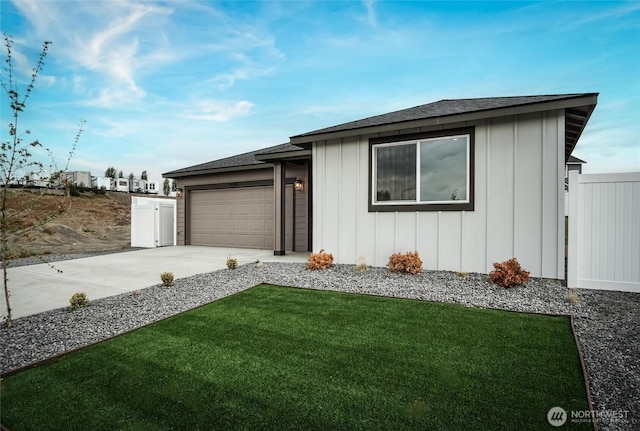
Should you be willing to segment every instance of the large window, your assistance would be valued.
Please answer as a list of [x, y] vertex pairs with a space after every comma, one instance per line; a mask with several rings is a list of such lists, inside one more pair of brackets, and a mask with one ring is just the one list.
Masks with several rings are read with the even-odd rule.
[[457, 129], [431, 133], [379, 138], [370, 140], [371, 168], [370, 200], [369, 211], [386, 211], [473, 210], [473, 129]]

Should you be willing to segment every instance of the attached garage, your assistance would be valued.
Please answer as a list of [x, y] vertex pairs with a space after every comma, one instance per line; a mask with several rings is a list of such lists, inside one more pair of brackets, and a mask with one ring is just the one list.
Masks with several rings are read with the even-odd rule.
[[[189, 241], [191, 245], [265, 249], [274, 249], [274, 186], [254, 186], [250, 187], [221, 188], [198, 190], [192, 190], [189, 194], [188, 209]], [[287, 205], [286, 242], [286, 250], [292, 250], [293, 231], [293, 216], [292, 205]], [[287, 202], [293, 201], [293, 186], [286, 186]]]
[[311, 195], [310, 148], [283, 144], [269, 148], [242, 154], [162, 174], [178, 182], [176, 232], [177, 244], [237, 248], [272, 249], [278, 256], [286, 251], [306, 252], [311, 250]]

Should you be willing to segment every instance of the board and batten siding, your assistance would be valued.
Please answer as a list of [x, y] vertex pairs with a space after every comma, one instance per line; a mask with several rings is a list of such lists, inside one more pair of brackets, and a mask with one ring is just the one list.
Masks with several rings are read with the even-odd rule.
[[488, 273], [493, 269], [493, 263], [515, 257], [532, 276], [559, 279], [564, 278], [564, 110], [547, 111], [432, 127], [397, 130], [398, 135], [473, 126], [475, 130], [475, 211], [368, 212], [369, 174], [369, 139], [389, 135], [369, 134], [313, 142], [313, 250], [323, 249], [333, 254], [337, 263], [354, 264], [361, 255], [370, 266], [386, 266], [389, 256], [396, 252], [418, 251], [427, 270], [443, 270]]

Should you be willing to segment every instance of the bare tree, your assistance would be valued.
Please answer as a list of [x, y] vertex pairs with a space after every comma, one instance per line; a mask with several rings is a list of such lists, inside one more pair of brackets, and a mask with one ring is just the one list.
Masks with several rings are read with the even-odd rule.
[[[51, 41], [45, 41], [35, 67], [32, 70], [31, 78], [22, 95], [18, 90], [18, 83], [14, 75], [12, 51], [13, 40], [5, 34], [4, 39], [7, 54], [5, 63], [6, 79], [2, 79], [2, 87], [7, 94], [9, 99], [11, 118], [9, 125], [9, 137], [1, 143], [2, 154], [0, 154], [0, 179], [1, 183], [0, 194], [0, 253], [2, 260], [3, 284], [7, 315], [6, 322], [8, 327], [12, 327], [12, 320], [7, 272], [8, 262], [12, 255], [10, 244], [12, 238], [22, 236], [30, 231], [47, 223], [65, 211], [71, 203], [67, 181], [62, 181], [65, 190], [60, 199], [57, 210], [46, 213], [38, 211], [38, 206], [47, 190], [43, 190], [21, 204], [9, 205], [14, 192], [10, 187], [19, 173], [28, 169], [39, 172], [44, 172], [44, 165], [33, 158], [31, 151], [38, 148], [45, 149], [51, 160], [57, 177], [61, 178], [62, 171], [58, 170], [52, 153], [37, 140], [25, 141], [23, 136], [31, 134], [29, 130], [20, 131], [19, 120], [34, 87], [38, 75], [42, 69]], [[67, 159], [66, 171], [83, 130], [84, 120], [82, 120], [72, 148]], [[49, 185], [53, 176], [50, 172]]]

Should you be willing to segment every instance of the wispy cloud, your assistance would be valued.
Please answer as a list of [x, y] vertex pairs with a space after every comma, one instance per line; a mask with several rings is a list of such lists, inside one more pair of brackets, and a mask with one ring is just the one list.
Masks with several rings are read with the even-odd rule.
[[202, 100], [195, 103], [195, 107], [187, 109], [177, 116], [183, 118], [206, 121], [221, 122], [225, 122], [237, 117], [248, 115], [255, 104], [248, 101], [229, 102], [225, 102], [214, 100]]
[[367, 22], [370, 26], [375, 27], [377, 27], [378, 23], [377, 22], [377, 17], [375, 7], [375, 0], [363, 0], [362, 3], [364, 6], [366, 10], [367, 14], [366, 13]]
[[202, 50], [217, 60], [217, 66], [226, 69], [222, 72], [217, 73], [209, 80], [220, 90], [225, 90], [233, 86], [239, 81], [246, 80], [268, 75], [274, 71], [276, 67], [286, 61], [286, 55], [276, 47], [276, 42], [274, 37], [270, 32], [256, 24], [247, 28], [246, 24], [226, 19], [222, 25], [208, 35], [211, 40], [202, 46]]
[[[68, 66], [75, 76], [72, 90], [81, 97], [80, 105], [111, 108], [138, 103], [149, 95], [150, 91], [147, 78], [164, 74], [189, 75], [189, 83], [208, 82], [218, 91], [228, 90], [239, 82], [268, 75], [287, 58], [276, 46], [275, 36], [258, 20], [246, 21], [227, 13], [208, 3], [184, 2], [154, 3], [125, 0], [92, 2], [80, 1], [46, 2], [35, 0], [21, 0], [14, 3], [29, 20], [34, 29], [33, 34], [52, 37], [60, 52], [69, 60]], [[188, 16], [193, 23], [193, 33], [173, 32], [178, 22]], [[198, 68], [189, 68], [193, 64], [198, 64]], [[205, 63], [210, 66], [206, 69], [201, 66]]]
[[103, 108], [110, 108], [118, 106], [135, 104], [145, 97], [146, 93], [141, 88], [134, 85], [130, 86], [112, 85], [100, 89], [97, 95], [84, 100], [79, 101], [79, 104], [83, 106]]
[[219, 74], [208, 80], [219, 90], [224, 90], [233, 86], [237, 81], [251, 79], [262, 76], [271, 74], [276, 68], [272, 67], [255, 64], [247, 64], [232, 71], [230, 71]]
[[116, 2], [116, 6], [110, 11], [112, 16], [105, 26], [86, 41], [77, 39], [78, 51], [73, 55], [77, 62], [87, 70], [96, 72], [108, 78], [108, 85], [99, 90], [99, 96], [86, 102], [87, 105], [105, 107], [115, 106], [144, 98], [146, 93], [138, 82], [138, 74], [140, 70], [150, 63], [156, 64], [171, 61], [173, 56], [162, 53], [158, 53], [156, 49], [142, 50], [138, 39], [145, 37], [158, 37], [158, 35], [148, 36], [145, 27], [147, 21], [154, 21], [170, 14], [170, 9], [147, 4], [142, 4], [123, 2]]
[[[594, 22], [615, 19], [619, 19], [640, 12], [640, 3], [633, 1], [624, 2], [613, 7], [602, 10], [596, 11], [598, 12], [586, 14], [580, 18], [579, 14], [573, 25], [581, 25], [590, 24]], [[637, 26], [637, 21], [635, 25]]]
[[[83, 86], [74, 85], [75, 91], [85, 90], [90, 100], [86, 100], [81, 104], [93, 106], [108, 107], [117, 105], [131, 99], [123, 95], [128, 94], [137, 99], [144, 97], [145, 93], [138, 81], [138, 72], [150, 63], [160, 63], [169, 61], [174, 57], [162, 52], [163, 44], [155, 45], [151, 48], [141, 46], [140, 40], [157, 39], [161, 37], [158, 21], [171, 14], [172, 9], [148, 3], [139, 3], [122, 0], [107, 2], [47, 2], [32, 0], [22, 0], [14, 3], [29, 20], [34, 29], [33, 34], [55, 41], [53, 47], [59, 58], [61, 53], [66, 59], [69, 69], [75, 70], [76, 76], [84, 82]], [[88, 72], [94, 74], [91, 80], [81, 77]], [[86, 84], [92, 82], [91, 88]]]

